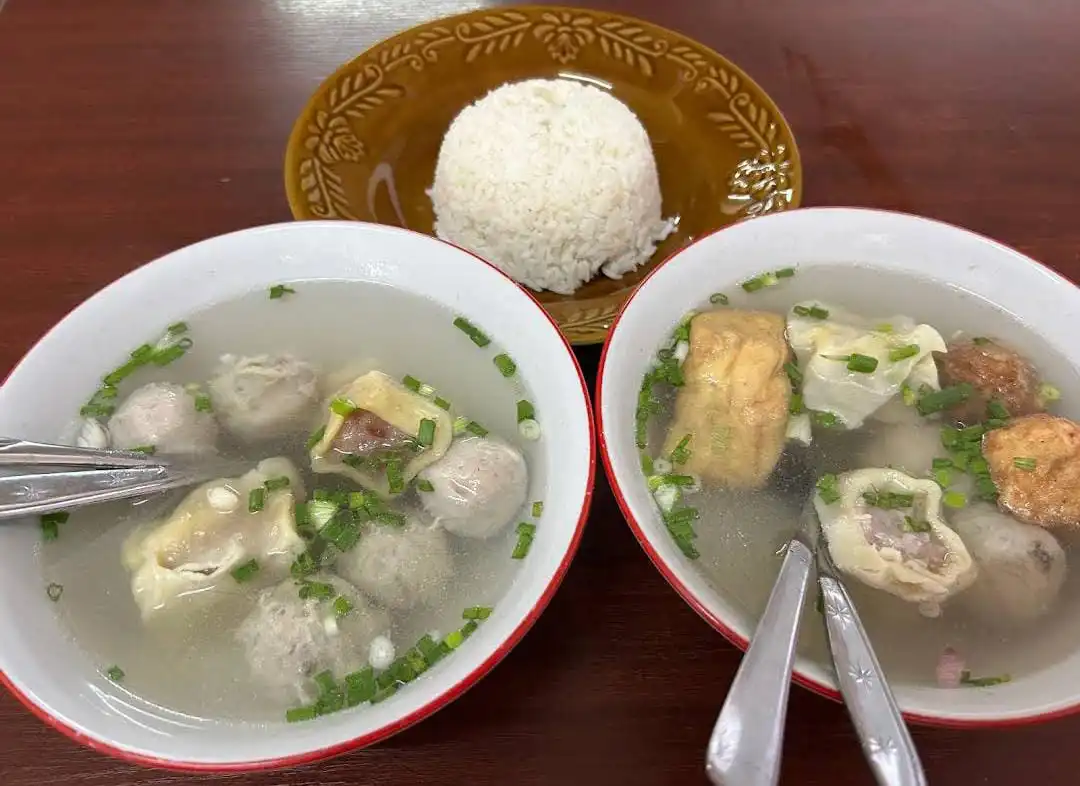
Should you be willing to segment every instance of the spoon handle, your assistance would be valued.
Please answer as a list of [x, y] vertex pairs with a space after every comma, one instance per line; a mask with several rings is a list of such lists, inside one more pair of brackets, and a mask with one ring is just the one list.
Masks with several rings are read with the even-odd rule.
[[0, 466], [24, 465], [29, 466], [55, 465], [105, 467], [142, 467], [160, 464], [160, 460], [155, 461], [153, 457], [142, 453], [126, 451], [110, 451], [34, 442], [24, 440], [0, 437]]
[[844, 585], [834, 577], [821, 573], [819, 583], [823, 597], [825, 621], [839, 687], [860, 739], [864, 753], [880, 786], [926, 786], [926, 778], [914, 744], [871, 646], [865, 630]]
[[766, 608], [730, 689], [709, 741], [706, 762], [706, 773], [714, 786], [774, 786], [778, 781], [790, 678], [802, 609], [814, 562], [811, 550], [799, 540], [791, 540]]

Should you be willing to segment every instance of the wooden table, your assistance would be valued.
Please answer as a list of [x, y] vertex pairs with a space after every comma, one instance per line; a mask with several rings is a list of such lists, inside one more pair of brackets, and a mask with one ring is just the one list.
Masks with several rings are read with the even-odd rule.
[[[0, 367], [8, 369], [53, 322], [104, 284], [164, 252], [213, 234], [288, 218], [280, 169], [285, 138], [306, 97], [332, 69], [376, 39], [424, 18], [478, 5], [448, 0], [34, 0], [0, 0], [0, 258], [5, 294], [0, 316]], [[1080, 147], [1076, 146], [1080, 99], [1080, 6], [1073, 0], [952, 0], [934, 3], [905, 0], [662, 0], [613, 0], [595, 5], [633, 13], [694, 35], [746, 68], [775, 98], [796, 130], [805, 163], [807, 204], [868, 205], [922, 213], [994, 236], [1075, 278], [1080, 272]], [[229, 778], [229, 783], [268, 786], [307, 784], [701, 784], [704, 743], [741, 655], [684, 605], [635, 544], [601, 478], [581, 552], [549, 610], [507, 661], [449, 709], [379, 746], [306, 769]], [[1078, 717], [1036, 727], [976, 732], [914, 730], [933, 786], [1077, 783]], [[136, 769], [83, 749], [48, 729], [6, 694], [0, 696], [0, 782], [3, 786], [187, 784], [201, 778]], [[784, 784], [871, 784], [844, 709], [800, 689], [793, 690]], [[594, 376], [599, 352], [579, 352], [587, 374]]]

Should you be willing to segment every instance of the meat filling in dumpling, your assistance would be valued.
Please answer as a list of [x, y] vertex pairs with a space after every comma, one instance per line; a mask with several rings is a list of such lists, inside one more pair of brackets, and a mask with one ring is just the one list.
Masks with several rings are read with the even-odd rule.
[[419, 477], [431, 483], [431, 491], [420, 492], [421, 501], [426, 511], [449, 532], [463, 537], [486, 538], [504, 530], [525, 503], [528, 485], [528, 474], [525, 460], [519, 451], [504, 442], [488, 437], [468, 437], [455, 440], [444, 457], [421, 472]]

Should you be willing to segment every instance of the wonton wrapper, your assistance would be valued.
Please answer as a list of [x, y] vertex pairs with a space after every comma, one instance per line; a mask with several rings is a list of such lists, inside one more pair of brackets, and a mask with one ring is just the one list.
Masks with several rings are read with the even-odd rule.
[[[436, 423], [433, 444], [417, 453], [403, 468], [403, 480], [406, 485], [423, 469], [439, 459], [445, 454], [453, 438], [453, 423], [449, 414], [426, 398], [408, 389], [380, 371], [371, 371], [356, 379], [337, 393], [335, 397], [349, 399], [358, 409], [370, 412], [399, 430], [414, 437], [418, 435], [421, 421], [427, 419]], [[312, 472], [339, 474], [352, 479], [386, 499], [392, 498], [385, 473], [376, 475], [362, 469], [351, 467], [341, 461], [331, 447], [345, 420], [342, 416], [330, 411], [322, 440], [311, 450]]]
[[[186, 607], [206, 608], [229, 598], [243, 597], [246, 589], [275, 583], [287, 576], [293, 559], [306, 548], [295, 527], [295, 502], [304, 496], [302, 482], [291, 461], [279, 457], [261, 461], [256, 468], [239, 478], [225, 478], [209, 482], [191, 491], [170, 515], [152, 529], [137, 530], [122, 544], [122, 562], [131, 574], [131, 589], [144, 621]], [[266, 492], [264, 508], [253, 514], [248, 509], [250, 492], [268, 480], [285, 476], [291, 481], [287, 488]], [[260, 568], [251, 581], [241, 585], [229, 574], [232, 569], [255, 558]], [[227, 490], [235, 492], [235, 508], [225, 511], [210, 501], [230, 496]]]
[[690, 322], [689, 352], [682, 368], [686, 383], [677, 392], [674, 420], [664, 445], [665, 454], [670, 453], [687, 434], [691, 434], [691, 456], [681, 469], [699, 475], [703, 481], [735, 488], [754, 488], [763, 485], [779, 459], [785, 443], [791, 387], [783, 367], [790, 357], [783, 318], [773, 313], [726, 309], [697, 314]]
[[[898, 394], [906, 381], [915, 391], [923, 385], [938, 390], [939, 381], [932, 353], [946, 351], [945, 341], [935, 329], [927, 325], [917, 324], [907, 317], [894, 317], [888, 320], [872, 321], [818, 301], [808, 301], [794, 305], [787, 318], [787, 334], [803, 376], [802, 395], [807, 409], [835, 414], [846, 429], [855, 429]], [[860, 354], [878, 359], [878, 365], [873, 373], [850, 372], [843, 358], [853, 354]], [[829, 310], [829, 317], [822, 320], [796, 314], [794, 308], [817, 306]], [[919, 353], [898, 361], [889, 361], [890, 350], [910, 345], [918, 345]], [[874, 329], [887, 324], [892, 329], [887, 332]]]
[[[907, 601], [920, 604], [924, 612], [933, 617], [941, 603], [970, 586], [978, 575], [976, 565], [962, 540], [945, 522], [941, 515], [942, 491], [935, 481], [913, 478], [897, 470], [869, 468], [838, 475], [839, 501], [827, 505], [818, 493], [814, 494], [814, 502], [830, 554], [838, 570], [866, 584]], [[869, 507], [862, 498], [863, 493], [872, 491], [907, 493], [924, 496], [925, 518], [931, 528], [931, 537], [947, 550], [947, 556], [941, 568], [935, 571], [923, 560], [903, 557], [898, 549], [876, 547], [867, 540], [862, 519]]]

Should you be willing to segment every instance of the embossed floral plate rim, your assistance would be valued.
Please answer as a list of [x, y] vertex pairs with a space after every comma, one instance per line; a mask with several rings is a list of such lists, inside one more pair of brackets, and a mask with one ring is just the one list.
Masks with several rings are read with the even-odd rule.
[[[728, 175], [727, 197], [716, 206], [716, 221], [703, 228], [700, 235], [754, 217], [800, 206], [804, 179], [794, 132], [771, 96], [735, 63], [689, 36], [643, 19], [612, 11], [557, 5], [524, 4], [470, 11], [421, 23], [373, 44], [330, 74], [316, 89], [295, 121], [285, 151], [284, 178], [287, 200], [295, 220], [361, 220], [350, 207], [341, 176], [332, 167], [345, 162], [360, 162], [369, 151], [351, 125], [388, 101], [407, 98], [407, 88], [387, 78], [401, 67], [419, 72], [441, 61], [439, 55], [453, 45], [462, 48], [465, 64], [486, 57], [495, 57], [531, 39], [545, 48], [555, 66], [572, 67], [584, 47], [596, 45], [615, 67], [627, 66], [636, 74], [628, 80], [659, 97], [663, 93], [639, 81], [654, 75], [659, 60], [675, 65], [678, 80], [697, 94], [714, 91], [725, 101], [704, 115], [733, 146], [747, 154]], [[619, 309], [641, 281], [634, 280], [608, 294], [581, 293], [566, 299], [535, 292], [572, 344], [602, 344]], [[695, 239], [692, 235], [680, 246], [660, 250], [638, 270], [646, 273]]]

